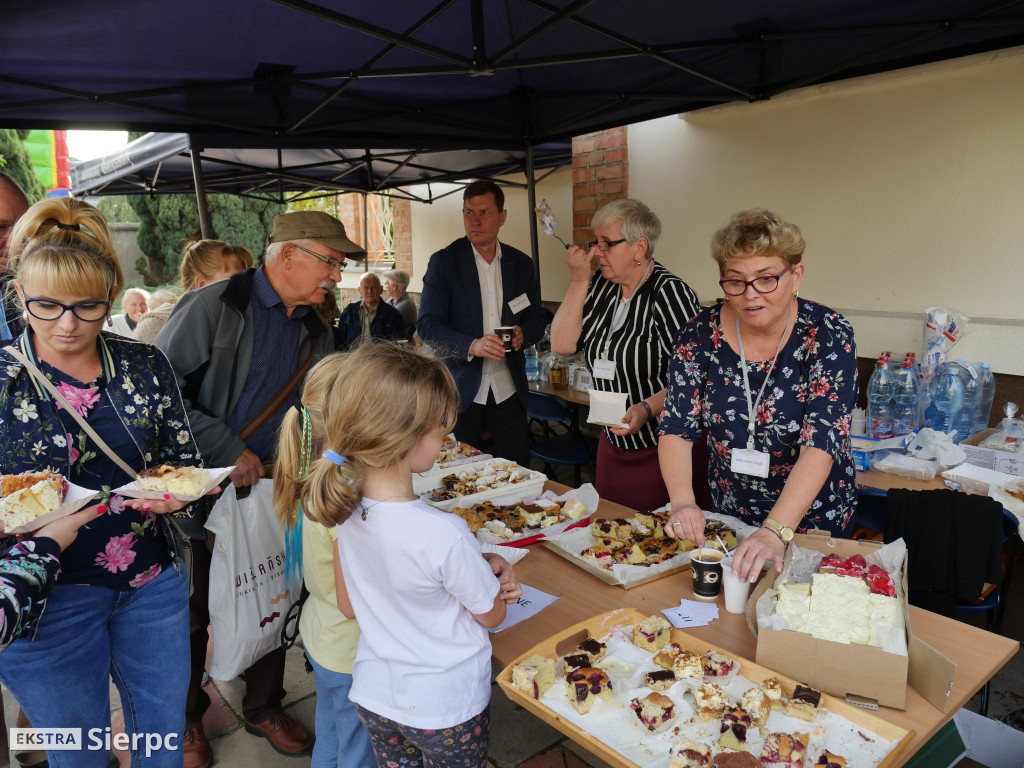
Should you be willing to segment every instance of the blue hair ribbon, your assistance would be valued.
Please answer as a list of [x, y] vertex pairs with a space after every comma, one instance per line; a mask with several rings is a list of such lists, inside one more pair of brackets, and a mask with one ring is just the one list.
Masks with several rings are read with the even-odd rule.
[[322, 456], [329, 461], [339, 466], [339, 467], [344, 466], [346, 462], [346, 458], [342, 455], [330, 449], [323, 451]]

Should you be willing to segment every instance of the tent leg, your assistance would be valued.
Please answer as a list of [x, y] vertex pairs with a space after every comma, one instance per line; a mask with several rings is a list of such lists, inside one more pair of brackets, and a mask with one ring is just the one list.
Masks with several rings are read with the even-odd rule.
[[540, 280], [539, 237], [537, 222], [537, 217], [534, 212], [537, 204], [536, 197], [536, 184], [534, 168], [534, 152], [532, 144], [527, 143], [526, 148], [525, 169], [527, 181], [527, 187], [529, 211], [528, 218], [530, 225], [530, 238], [531, 248], [538, 280]]
[[211, 224], [202, 172], [200, 154], [199, 150], [192, 148], [190, 153], [193, 172], [202, 239], [207, 239], [211, 237], [212, 228]]

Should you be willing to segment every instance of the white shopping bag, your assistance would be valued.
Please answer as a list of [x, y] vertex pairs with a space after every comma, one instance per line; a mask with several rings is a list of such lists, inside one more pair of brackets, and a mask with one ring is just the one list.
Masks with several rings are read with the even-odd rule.
[[285, 569], [285, 547], [283, 530], [273, 511], [272, 502], [273, 480], [260, 480], [247, 497], [239, 500], [233, 485], [229, 485], [211, 511], [205, 528], [216, 535], [210, 574], [209, 606], [214, 643], [209, 673], [212, 678], [223, 680], [233, 679], [267, 653], [280, 646], [280, 636], [285, 614], [297, 593], [287, 581]]

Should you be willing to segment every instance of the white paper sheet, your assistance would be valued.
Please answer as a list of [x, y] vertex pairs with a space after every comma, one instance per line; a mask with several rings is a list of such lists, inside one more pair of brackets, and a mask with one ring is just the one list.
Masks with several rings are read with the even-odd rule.
[[592, 389], [588, 390], [590, 405], [587, 421], [598, 425], [619, 427], [623, 426], [622, 421], [626, 411], [627, 393], [607, 392]]
[[489, 630], [492, 634], [512, 626], [533, 616], [558, 599], [558, 595], [550, 595], [527, 585], [521, 584], [523, 593], [516, 604], [508, 606], [506, 618], [500, 625]]

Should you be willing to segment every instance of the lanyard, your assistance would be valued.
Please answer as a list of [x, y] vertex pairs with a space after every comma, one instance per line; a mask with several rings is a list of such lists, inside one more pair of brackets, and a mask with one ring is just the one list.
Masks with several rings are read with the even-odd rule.
[[787, 323], [774, 356], [756, 400], [752, 404], [749, 382], [739, 318], [737, 317], [736, 324], [737, 338], [740, 351], [744, 390], [748, 408], [748, 433], [747, 450], [755, 450], [754, 436], [755, 432], [755, 413], [763, 395], [769, 379], [773, 371], [790, 326], [793, 317], [787, 318]]

